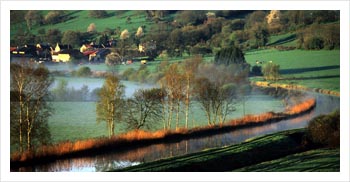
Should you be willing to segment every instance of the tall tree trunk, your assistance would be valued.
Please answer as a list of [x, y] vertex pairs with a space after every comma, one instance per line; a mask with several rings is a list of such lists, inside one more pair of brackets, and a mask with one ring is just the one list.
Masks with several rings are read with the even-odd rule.
[[23, 143], [22, 130], [22, 126], [23, 120], [22, 122], [23, 117], [22, 114], [23, 116], [22, 112], [23, 104], [21, 93], [20, 94], [20, 103], [19, 118], [19, 149], [22, 154], [23, 150], [22, 145]]
[[179, 118], [180, 106], [180, 102], [178, 99], [177, 103], [177, 107], [176, 120], [176, 130], [180, 129], [179, 128]]
[[208, 126], [212, 125], [211, 124], [211, 120], [210, 111], [206, 111], [207, 118], [208, 122]]
[[31, 132], [31, 121], [29, 117], [29, 105], [27, 105], [26, 108], [26, 115], [27, 131], [27, 150], [30, 151], [31, 149], [31, 136], [30, 138]]
[[163, 107], [162, 108], [162, 112], [163, 126], [164, 128], [162, 129], [166, 130], [167, 125], [166, 124], [166, 111], [165, 113], [166, 109], [166, 106], [164, 100], [162, 103]]
[[173, 110], [174, 106], [173, 105], [173, 101], [170, 101], [169, 111], [168, 116], [168, 129], [171, 129], [171, 125], [172, 119]]
[[110, 136], [111, 138], [114, 134], [114, 127], [115, 113], [115, 109], [114, 104], [115, 103], [111, 102], [111, 121], [110, 126], [111, 124], [110, 129]]
[[115, 126], [114, 121], [112, 119], [111, 126], [111, 137], [114, 136], [114, 132]]
[[23, 83], [19, 82], [21, 83], [17, 83], [19, 98], [19, 107], [20, 105], [19, 110], [19, 149], [22, 154], [23, 151], [23, 136], [22, 132], [23, 116], [23, 106], [24, 108], [23, 98], [22, 93], [23, 95]]
[[[31, 151], [31, 145], [32, 147], [31, 142], [31, 129], [27, 131], [27, 150], [30, 151]], [[31, 127], [29, 125], [28, 123], [28, 127]]]
[[186, 128], [188, 128], [188, 123], [189, 107], [189, 101], [190, 97], [189, 99], [190, 93], [189, 95], [190, 89], [190, 79], [188, 75], [187, 78], [187, 82], [186, 95], [185, 106], [186, 104], [185, 109], [185, 120]]

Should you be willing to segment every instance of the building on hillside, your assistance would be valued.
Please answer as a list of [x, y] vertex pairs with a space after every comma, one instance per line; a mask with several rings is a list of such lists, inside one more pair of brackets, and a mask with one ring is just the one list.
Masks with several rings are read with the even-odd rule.
[[73, 55], [79, 53], [79, 51], [74, 49], [69, 45], [61, 45], [57, 43], [54, 50], [53, 48], [51, 51], [52, 59], [53, 62], [69, 62], [71, 60], [72, 56]]
[[37, 51], [36, 46], [32, 45], [25, 45], [21, 47], [17, 47], [16, 49], [10, 49], [11, 51], [11, 55], [13, 56], [30, 57], [35, 58], [39, 55], [37, 55]]
[[80, 48], [80, 52], [83, 53], [89, 49], [90, 48], [92, 47], [88, 44], [83, 44]]
[[109, 49], [99, 49], [91, 59], [90, 61], [95, 62], [104, 62], [106, 57], [110, 52], [111, 54], [111, 50]]
[[60, 44], [57, 43], [54, 50], [51, 51], [55, 52], [59, 52], [63, 50], [72, 49], [72, 46], [68, 45], [64, 45]]
[[87, 50], [82, 53], [84, 57], [88, 57], [88, 60], [91, 61], [92, 61], [93, 58], [96, 57], [96, 52], [97, 54], [98, 50]]

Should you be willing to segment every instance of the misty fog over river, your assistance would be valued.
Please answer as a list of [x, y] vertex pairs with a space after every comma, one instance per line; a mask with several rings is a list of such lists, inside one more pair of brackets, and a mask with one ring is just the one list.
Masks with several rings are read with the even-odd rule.
[[[55, 80], [51, 87], [53, 89], [57, 87], [58, 83], [61, 80], [66, 80], [68, 84], [67, 86], [70, 90], [70, 88], [74, 88], [76, 90], [81, 89], [84, 85], [88, 86], [90, 92], [94, 90], [94, 89], [101, 88], [103, 85], [105, 79], [103, 78], [94, 78], [74, 77], [55, 77]], [[156, 87], [156, 85], [149, 84], [122, 80], [121, 82], [125, 87], [125, 97], [131, 97], [134, 92], [139, 89], [146, 89]]]
[[28, 167], [24, 167], [19, 169], [10, 169], [14, 171], [56, 171], [87, 172], [104, 171], [129, 166], [164, 158], [196, 152], [206, 149], [216, 147], [220, 147], [239, 143], [244, 141], [249, 138], [285, 130], [305, 127], [309, 120], [321, 114], [326, 114], [340, 108], [340, 98], [326, 95], [311, 93], [316, 99], [316, 107], [311, 112], [304, 114], [292, 119], [287, 119], [274, 123], [234, 130], [226, 133], [218, 134], [206, 137], [200, 138], [183, 140], [171, 143], [163, 143], [155, 144], [130, 150], [116, 151], [91, 157], [85, 157], [60, 160], [47, 164]]

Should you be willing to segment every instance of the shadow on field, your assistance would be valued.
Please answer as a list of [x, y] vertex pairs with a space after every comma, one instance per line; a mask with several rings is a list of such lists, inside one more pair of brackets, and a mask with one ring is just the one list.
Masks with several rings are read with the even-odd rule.
[[270, 46], [278, 45], [290, 42], [296, 40], [296, 34], [293, 34], [289, 36], [278, 40], [267, 45]]
[[281, 69], [280, 72], [282, 74], [294, 74], [307, 72], [314, 71], [320, 71], [332, 69], [338, 69], [341, 67], [339, 66], [324, 66], [322, 67], [318, 67], [306, 68], [290, 69]]
[[281, 80], [307, 80], [320, 79], [335, 78], [340, 78], [340, 75], [330, 75], [328, 76], [319, 76], [303, 77], [291, 77], [281, 78]]

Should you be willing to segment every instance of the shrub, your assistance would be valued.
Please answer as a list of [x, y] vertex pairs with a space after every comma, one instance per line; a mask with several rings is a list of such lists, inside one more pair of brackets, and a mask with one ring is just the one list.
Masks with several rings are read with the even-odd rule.
[[122, 79], [126, 80], [130, 80], [131, 75], [135, 73], [136, 72], [134, 68], [129, 68], [125, 70], [122, 75]]
[[336, 111], [328, 115], [322, 115], [315, 118], [311, 120], [307, 128], [307, 135], [310, 141], [315, 144], [322, 145], [328, 147], [334, 148], [339, 147], [340, 143], [340, 111]]
[[47, 15], [44, 18], [44, 22], [47, 24], [55, 24], [59, 22], [60, 21], [61, 13], [60, 11], [49, 11]]
[[86, 77], [91, 76], [92, 73], [90, 68], [85, 66], [80, 68], [79, 69], [75, 74], [76, 76], [81, 77]]
[[306, 40], [304, 44], [305, 49], [309, 49], [307, 50], [314, 49], [323, 49], [324, 45], [324, 40], [323, 42], [322, 38], [317, 37], [313, 37], [311, 38]]
[[270, 61], [270, 62], [264, 65], [262, 69], [262, 71], [263, 75], [266, 80], [271, 80], [275, 81], [278, 80], [278, 79], [280, 75], [279, 74], [280, 66], [277, 64], [271, 62], [273, 61]]
[[262, 74], [262, 70], [261, 66], [254, 65], [252, 68], [252, 74], [256, 76], [261, 76]]

